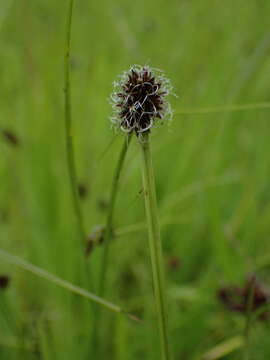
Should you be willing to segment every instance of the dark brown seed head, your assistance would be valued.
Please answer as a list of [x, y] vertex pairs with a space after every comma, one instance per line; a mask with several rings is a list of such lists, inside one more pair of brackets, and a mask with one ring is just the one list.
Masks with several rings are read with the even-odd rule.
[[150, 69], [149, 67], [144, 67], [136, 65], [122, 75], [120, 81], [114, 84], [115, 86], [115, 91], [112, 96], [114, 111], [115, 113], [112, 121], [125, 132], [130, 133], [134, 131], [137, 135], [144, 132], [149, 132], [152, 127], [154, 126], [158, 119], [163, 119], [170, 114], [170, 107], [166, 100], [166, 97], [169, 93], [171, 88], [169, 80], [164, 77], [160, 71]]
[[0, 289], [4, 289], [3, 290], [7, 288], [9, 286], [10, 278], [6, 275], [0, 275]]

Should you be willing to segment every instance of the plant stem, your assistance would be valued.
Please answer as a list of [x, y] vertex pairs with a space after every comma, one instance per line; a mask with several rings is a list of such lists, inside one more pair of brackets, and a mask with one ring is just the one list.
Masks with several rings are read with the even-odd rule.
[[145, 205], [148, 229], [150, 253], [151, 259], [154, 293], [156, 304], [156, 308], [160, 335], [162, 355], [162, 360], [170, 360], [168, 328], [165, 302], [164, 281], [164, 274], [162, 252], [162, 245], [160, 235], [160, 230], [157, 205], [154, 174], [151, 155], [150, 142], [148, 133], [144, 133], [141, 140], [140, 144], [142, 151], [142, 169]]
[[91, 292], [69, 282], [41, 268], [30, 263], [25, 260], [2, 249], [0, 249], [0, 258], [14, 265], [54, 284], [75, 294], [91, 300], [91, 301], [112, 311], [124, 314], [132, 320], [137, 321], [141, 321], [136, 316], [126, 311], [121, 307], [110, 302], [96, 295]]
[[248, 295], [246, 313], [246, 321], [245, 325], [244, 334], [245, 343], [243, 355], [243, 360], [249, 360], [250, 358], [250, 336], [252, 321], [252, 311], [254, 299], [254, 294], [255, 290], [256, 282], [255, 278], [251, 278], [251, 283]]
[[82, 245], [84, 248], [86, 237], [83, 222], [82, 212], [81, 210], [78, 193], [78, 186], [75, 162], [73, 140], [72, 117], [71, 95], [70, 80], [70, 46], [71, 38], [72, 18], [73, 14], [74, 0], [70, 0], [69, 5], [67, 20], [67, 25], [66, 32], [67, 36], [66, 39], [65, 62], [65, 85], [64, 89], [65, 97], [65, 130], [66, 142], [67, 162], [71, 188], [72, 195], [72, 199], [74, 211], [76, 217], [79, 234], [81, 239]]
[[[114, 236], [113, 231], [113, 220], [114, 212], [119, 185], [119, 181], [121, 172], [128, 149], [132, 136], [131, 134], [128, 134], [126, 139], [125, 139], [119, 156], [114, 175], [111, 190], [108, 210], [107, 215], [106, 224], [104, 234], [104, 245], [101, 262], [98, 286], [98, 294], [102, 297], [105, 291], [106, 285], [106, 276], [108, 267], [109, 259], [109, 248], [111, 240]], [[98, 349], [98, 333], [100, 321], [100, 309], [96, 308], [94, 312], [94, 320], [92, 344], [93, 350], [94, 348], [97, 353]]]
[[106, 275], [108, 263], [110, 240], [113, 236], [113, 218], [115, 206], [119, 185], [120, 174], [123, 167], [124, 162], [127, 152], [132, 136], [131, 134], [128, 134], [126, 139], [125, 139], [119, 156], [114, 175], [111, 190], [110, 196], [109, 205], [107, 216], [104, 237], [104, 249], [101, 264], [101, 269], [99, 285], [99, 293], [100, 295], [104, 293], [106, 279]]

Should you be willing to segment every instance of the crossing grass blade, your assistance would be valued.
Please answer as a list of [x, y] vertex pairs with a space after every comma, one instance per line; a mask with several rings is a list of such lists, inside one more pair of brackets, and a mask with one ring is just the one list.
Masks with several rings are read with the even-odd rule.
[[127, 315], [130, 319], [138, 321], [140, 320], [134, 315], [129, 313], [123, 309], [119, 306], [112, 303], [96, 295], [65, 280], [60, 278], [53, 274], [37, 266], [30, 263], [25, 260], [2, 249], [0, 249], [0, 257], [4, 260], [10, 263], [39, 277], [47, 280], [54, 284], [67, 290], [75, 294], [79, 295], [92, 301], [110, 310], [115, 312], [120, 313]]

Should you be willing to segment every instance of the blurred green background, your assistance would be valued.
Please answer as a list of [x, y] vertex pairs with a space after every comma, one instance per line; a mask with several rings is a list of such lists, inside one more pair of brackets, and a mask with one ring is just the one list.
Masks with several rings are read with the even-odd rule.
[[[98, 1], [75, 1], [72, 41], [72, 92], [75, 152], [79, 182], [88, 190], [81, 202], [87, 232], [106, 221], [106, 208], [114, 169], [123, 139], [122, 134], [114, 134], [110, 124], [111, 107], [109, 100], [113, 82], [119, 73], [135, 64], [146, 64], [163, 69], [172, 82], [178, 98], [170, 97], [175, 114], [172, 122], [153, 131], [152, 140], [167, 281], [171, 341], [175, 359], [210, 359], [203, 355], [218, 344], [243, 336], [245, 317], [227, 311], [219, 302], [216, 295], [219, 288], [229, 284], [243, 284], [250, 273], [255, 273], [265, 284], [269, 284], [270, 246], [269, 238], [270, 220], [270, 177], [269, 109], [189, 115], [176, 114], [181, 110], [235, 104], [244, 104], [268, 101], [270, 77], [270, 2], [266, 0], [178, 0]], [[64, 127], [64, 59], [65, 29], [68, 1], [36, 0], [1, 0], [0, 7], [0, 127], [18, 136], [17, 146], [0, 133], [0, 237], [1, 247], [69, 281], [96, 291], [102, 246], [98, 246], [86, 261], [81, 251], [71, 199], [66, 161]], [[0, 290], [0, 360], [34, 359], [55, 360], [92, 359], [160, 359], [153, 301], [147, 237], [144, 225], [144, 206], [141, 192], [140, 149], [134, 138], [123, 169], [115, 217], [116, 237], [111, 246], [106, 299], [123, 306], [144, 319], [143, 323], [137, 323], [102, 308], [102, 325], [93, 330], [93, 315], [91, 303], [0, 260], [0, 274], [10, 276], [9, 288]], [[262, 360], [270, 358], [269, 325], [267, 321], [253, 323], [251, 338], [251, 359]], [[221, 358], [230, 360], [242, 358], [241, 340], [239, 347]], [[98, 331], [99, 353], [94, 356], [91, 341], [92, 331]], [[91, 286], [84, 280], [85, 262], [91, 275]]]

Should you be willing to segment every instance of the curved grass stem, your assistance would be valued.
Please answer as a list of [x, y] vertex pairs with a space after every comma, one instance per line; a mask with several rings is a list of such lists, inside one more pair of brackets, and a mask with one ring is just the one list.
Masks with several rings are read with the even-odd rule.
[[123, 167], [124, 162], [127, 152], [131, 139], [132, 135], [128, 134], [126, 139], [124, 141], [118, 160], [113, 179], [110, 196], [109, 205], [107, 216], [106, 223], [104, 238], [104, 249], [101, 264], [101, 270], [99, 284], [99, 293], [101, 297], [104, 292], [106, 279], [106, 275], [108, 264], [109, 252], [110, 240], [113, 236], [113, 218], [115, 206], [119, 185], [120, 174]]
[[164, 276], [162, 252], [162, 247], [160, 235], [160, 230], [157, 205], [154, 174], [152, 162], [150, 145], [149, 134], [144, 133], [140, 144], [142, 151], [142, 170], [145, 204], [146, 214], [147, 220], [151, 261], [154, 292], [160, 337], [161, 342], [162, 360], [170, 360], [169, 341], [168, 328], [165, 297], [164, 284]]
[[245, 327], [244, 332], [244, 340], [245, 342], [243, 354], [243, 360], [249, 360], [250, 358], [250, 339], [252, 324], [253, 316], [252, 311], [254, 299], [255, 285], [256, 285], [255, 280], [256, 282], [255, 278], [252, 278], [251, 282], [251, 286], [249, 290], [247, 302], [246, 315]]
[[132, 320], [137, 321], [141, 321], [136, 316], [126, 311], [121, 307], [106, 300], [96, 295], [65, 280], [60, 278], [53, 274], [45, 270], [26, 261], [21, 258], [6, 251], [0, 248], [0, 258], [7, 261], [11, 264], [29, 272], [54, 284], [70, 292], [88, 299], [89, 300], [112, 311], [124, 314]]
[[74, 211], [76, 218], [79, 233], [81, 241], [83, 248], [85, 243], [86, 238], [83, 221], [82, 213], [79, 201], [77, 176], [76, 172], [74, 150], [73, 139], [72, 116], [71, 96], [70, 77], [70, 50], [71, 36], [72, 20], [74, 4], [74, 0], [70, 0], [69, 5], [67, 20], [66, 36], [65, 57], [65, 85], [64, 89], [65, 97], [65, 126], [66, 148], [67, 158], [68, 172], [69, 176], [72, 195], [72, 199]]
[[[119, 185], [119, 181], [124, 162], [132, 136], [131, 134], [128, 134], [122, 146], [116, 167], [113, 179], [110, 196], [109, 205], [106, 222], [104, 236], [104, 246], [101, 260], [101, 264], [99, 277], [98, 282], [98, 295], [102, 297], [104, 294], [106, 287], [106, 277], [109, 261], [109, 249], [111, 240], [114, 236], [113, 231], [113, 220], [114, 212]], [[95, 351], [98, 352], [98, 333], [100, 322], [100, 309], [97, 308], [94, 312], [93, 327], [93, 331], [92, 346]]]

